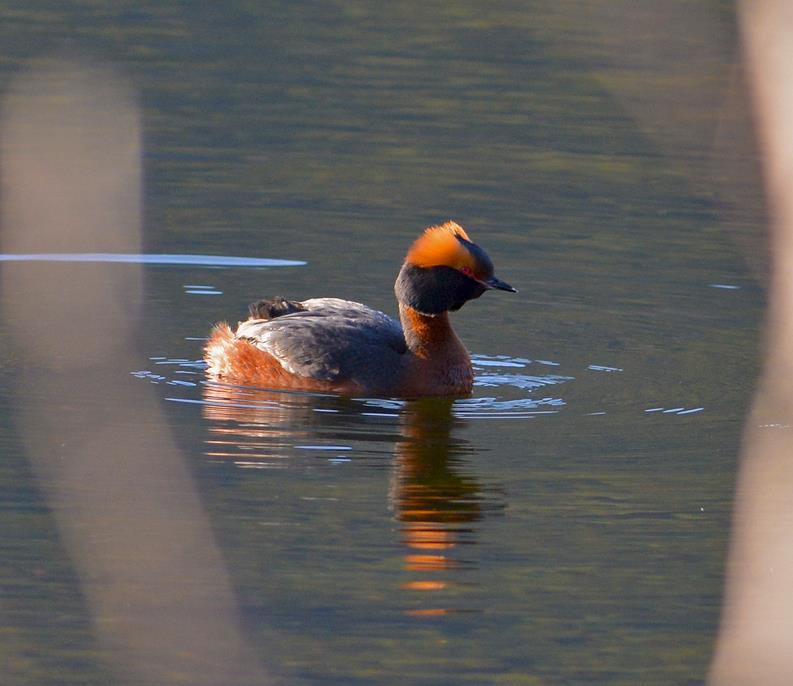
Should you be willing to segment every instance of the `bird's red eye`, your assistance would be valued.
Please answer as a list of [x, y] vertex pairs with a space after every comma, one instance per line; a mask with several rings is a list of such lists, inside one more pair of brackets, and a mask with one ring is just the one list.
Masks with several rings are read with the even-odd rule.
[[471, 268], [467, 266], [460, 267], [460, 271], [465, 275], [469, 277], [473, 277], [473, 272]]

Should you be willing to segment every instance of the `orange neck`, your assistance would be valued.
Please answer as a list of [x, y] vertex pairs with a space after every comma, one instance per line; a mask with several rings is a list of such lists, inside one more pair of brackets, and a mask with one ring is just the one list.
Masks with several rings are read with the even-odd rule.
[[400, 316], [406, 341], [412, 357], [409, 379], [402, 390], [405, 395], [465, 395], [471, 392], [473, 381], [473, 372], [469, 355], [465, 347], [452, 329], [447, 311], [434, 316], [423, 314], [408, 306], [400, 303]]
[[400, 317], [408, 347], [418, 357], [427, 358], [438, 352], [446, 352], [450, 346], [464, 349], [460, 340], [452, 329], [447, 312], [443, 312], [437, 315], [429, 315], [423, 314], [408, 306], [400, 303], [399, 307]]

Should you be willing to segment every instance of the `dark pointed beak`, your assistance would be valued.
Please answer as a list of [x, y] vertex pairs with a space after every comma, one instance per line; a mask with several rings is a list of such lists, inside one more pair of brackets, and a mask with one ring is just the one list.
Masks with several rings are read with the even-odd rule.
[[486, 286], [491, 289], [496, 289], [515, 293], [519, 291], [505, 282], [498, 279], [494, 276], [489, 279], [482, 282]]

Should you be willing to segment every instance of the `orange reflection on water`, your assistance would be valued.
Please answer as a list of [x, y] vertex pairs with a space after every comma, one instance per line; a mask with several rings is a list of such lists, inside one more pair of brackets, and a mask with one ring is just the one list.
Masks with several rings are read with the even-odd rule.
[[[274, 436], [294, 436], [294, 422], [295, 408], [289, 401], [291, 395], [273, 391], [222, 384], [211, 383], [203, 385], [204, 404], [203, 408], [204, 416], [211, 421], [209, 429], [211, 434], [224, 434], [235, 436], [270, 438]], [[217, 422], [233, 422], [232, 426], [217, 425]]]
[[434, 528], [425, 528], [425, 523], [409, 523], [403, 529], [404, 536], [403, 542], [413, 548], [424, 549], [448, 549], [457, 546], [456, 534], [453, 530], [449, 530]]
[[434, 617], [447, 615], [452, 613], [452, 610], [441, 608], [426, 608], [422, 609], [417, 609], [404, 611], [407, 616], [422, 617]]
[[446, 582], [440, 581], [411, 581], [413, 582], [408, 582], [402, 585], [402, 588], [409, 590], [429, 591], [430, 590], [440, 590], [446, 588], [447, 586]]
[[415, 554], [406, 554], [404, 558], [404, 569], [412, 571], [434, 571], [452, 569], [458, 564], [455, 560], [445, 555]]
[[212, 458], [232, 461], [236, 463], [258, 461], [264, 466], [268, 463], [282, 462], [287, 456], [285, 450], [291, 446], [296, 438], [304, 438], [311, 433], [304, 429], [296, 430], [295, 426], [306, 427], [316, 422], [316, 414], [310, 401], [312, 396], [215, 383], [210, 383], [203, 386], [203, 413], [208, 422], [205, 454]]
[[[419, 576], [400, 585], [405, 590], [429, 594], [437, 604], [442, 592], [459, 585], [450, 576], [459, 572], [463, 566], [456, 553], [461, 545], [471, 543], [471, 528], [460, 525], [477, 521], [482, 515], [480, 486], [473, 478], [461, 475], [454, 469], [455, 455], [461, 452], [461, 445], [452, 441], [451, 432], [455, 420], [452, 413], [453, 400], [430, 398], [410, 402], [404, 411], [402, 428], [403, 440], [397, 445], [394, 476], [391, 490], [392, 504], [398, 520], [402, 522], [402, 541], [408, 550], [404, 555], [403, 569]], [[459, 611], [453, 607], [409, 608], [404, 614], [417, 617], [440, 616]]]

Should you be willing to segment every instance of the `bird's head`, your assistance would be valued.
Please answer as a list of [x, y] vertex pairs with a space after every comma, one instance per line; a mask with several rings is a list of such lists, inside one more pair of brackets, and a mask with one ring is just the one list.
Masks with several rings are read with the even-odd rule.
[[514, 288], [495, 277], [492, 261], [482, 248], [472, 242], [465, 230], [457, 223], [450, 221], [427, 228], [409, 249], [395, 286], [397, 300], [423, 314], [434, 315], [450, 310], [455, 312], [467, 301], [478, 297], [487, 290], [494, 289], [516, 292]]

